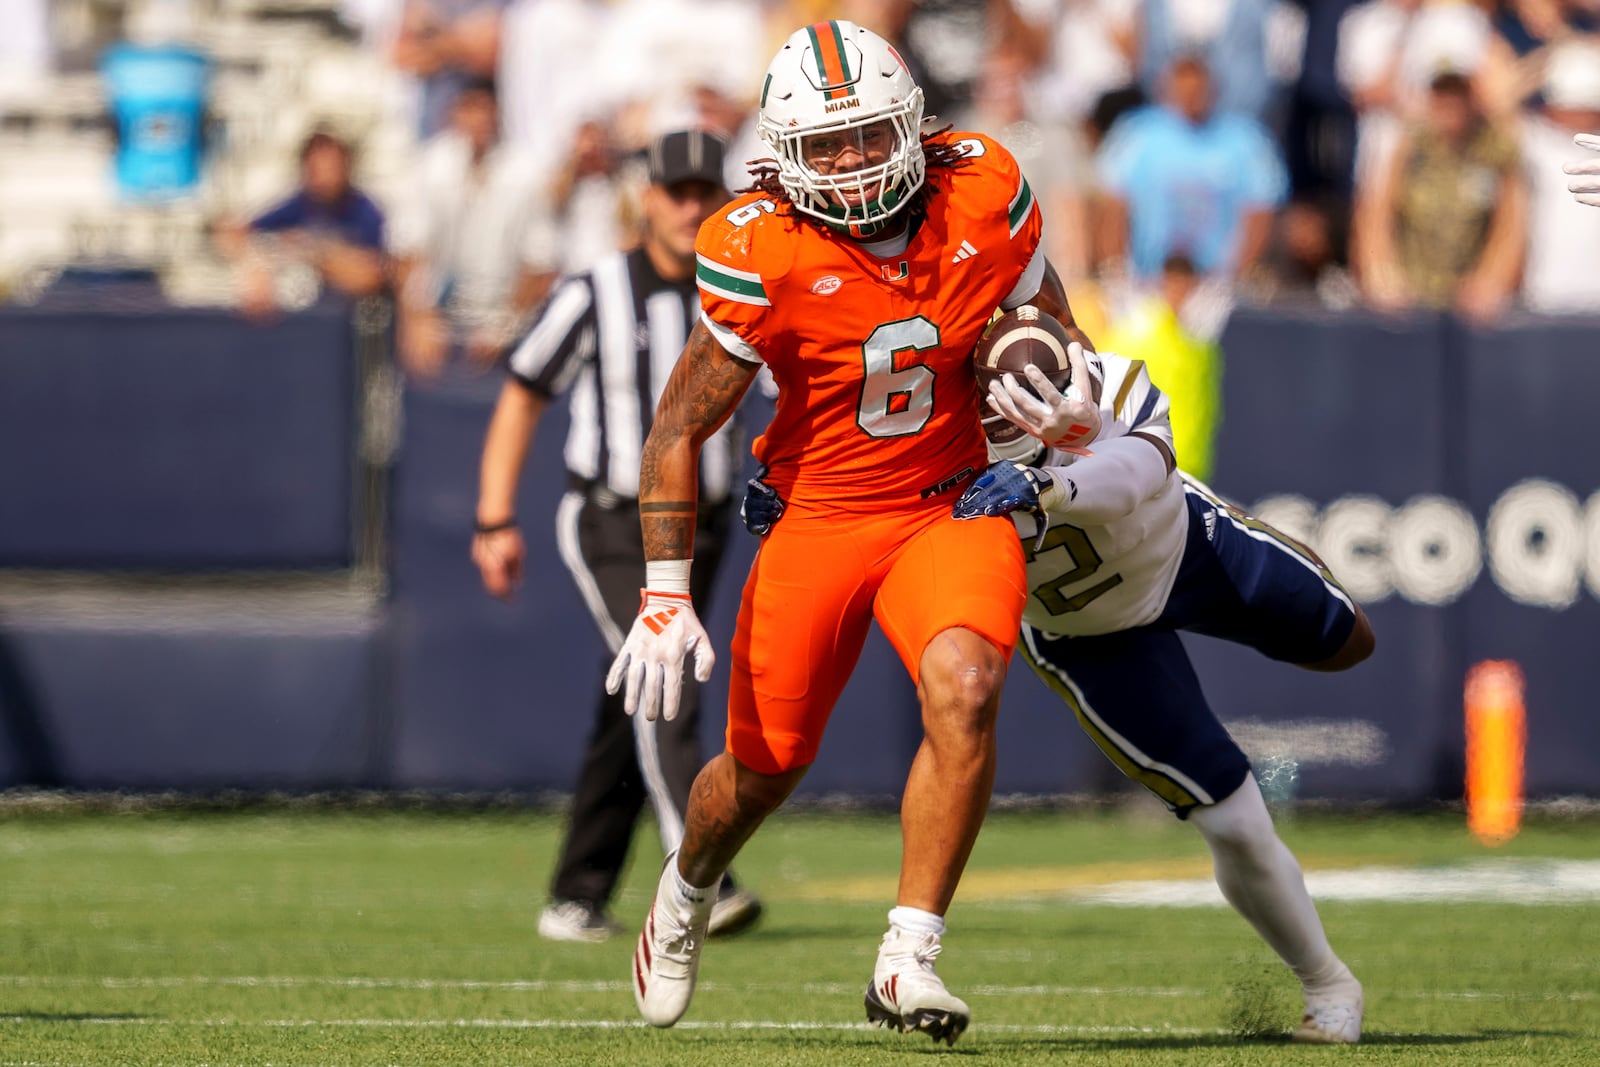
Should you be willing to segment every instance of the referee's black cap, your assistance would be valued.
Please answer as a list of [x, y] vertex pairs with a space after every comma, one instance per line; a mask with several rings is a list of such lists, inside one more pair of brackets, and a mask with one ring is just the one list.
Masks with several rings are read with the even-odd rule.
[[648, 154], [649, 179], [653, 184], [666, 185], [693, 180], [705, 181], [719, 187], [724, 185], [724, 168], [725, 144], [719, 137], [702, 130], [681, 130], [667, 133], [659, 137], [651, 144]]

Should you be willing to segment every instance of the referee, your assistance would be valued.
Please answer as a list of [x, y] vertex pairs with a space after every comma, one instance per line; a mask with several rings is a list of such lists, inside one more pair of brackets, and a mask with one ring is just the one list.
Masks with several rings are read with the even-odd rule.
[[[690, 678], [679, 715], [671, 721], [626, 715], [622, 695], [606, 696], [602, 679], [638, 609], [644, 555], [637, 499], [641, 451], [661, 392], [699, 314], [694, 245], [699, 225], [730, 198], [723, 184], [724, 145], [702, 131], [678, 131], [661, 136], [650, 148], [642, 247], [607, 258], [557, 284], [528, 335], [515, 350], [484, 444], [472, 557], [490, 594], [509, 597], [523, 575], [525, 546], [514, 512], [521, 471], [541, 415], [553, 397], [571, 390], [571, 427], [563, 455], [571, 483], [556, 514], [559, 551], [610, 651], [595, 672], [596, 713], [549, 902], [537, 925], [543, 938], [568, 941], [602, 941], [617, 929], [605, 912], [627, 857], [634, 826], [646, 799], [652, 802], [666, 851], [679, 847], [690, 786], [701, 767], [698, 690]], [[703, 616], [730, 527], [730, 483], [739, 465], [739, 443], [731, 420], [702, 448], [700, 514], [695, 539], [694, 602]], [[727, 878], [721, 888], [709, 932], [730, 934], [756, 920], [761, 902]]]

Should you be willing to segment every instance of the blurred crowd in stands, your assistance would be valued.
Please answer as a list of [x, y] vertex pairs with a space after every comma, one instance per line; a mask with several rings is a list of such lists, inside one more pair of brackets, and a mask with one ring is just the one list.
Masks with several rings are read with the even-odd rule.
[[[228, 204], [209, 245], [233, 264], [237, 300], [252, 315], [267, 315], [310, 280], [347, 293], [394, 292], [403, 365], [425, 377], [455, 358], [486, 365], [503, 352], [553, 279], [634, 238], [642, 147], [659, 131], [694, 125], [729, 139], [729, 188], [746, 186], [747, 162], [767, 155], [752, 131], [762, 70], [778, 43], [795, 27], [830, 17], [852, 18], [897, 42], [937, 122], [992, 134], [1017, 154], [1045, 210], [1047, 244], [1088, 333], [1130, 354], [1180, 352], [1183, 367], [1205, 367], [1233, 302], [1383, 310], [1450, 309], [1474, 323], [1492, 323], [1513, 308], [1557, 314], [1600, 312], [1600, 212], [1582, 210], [1566, 195], [1560, 163], [1580, 155], [1571, 134], [1600, 130], [1600, 0], [326, 0], [129, 0], [124, 6], [170, 42], [220, 10], [248, 8], [261, 17], [321, 17], [386, 73], [383, 123], [405, 133], [403, 154], [382, 189], [362, 188], [363, 133], [321, 123], [299, 132], [299, 184], [269, 203]], [[53, 65], [51, 13], [94, 1], [0, 0], [0, 67], [44, 77]]]

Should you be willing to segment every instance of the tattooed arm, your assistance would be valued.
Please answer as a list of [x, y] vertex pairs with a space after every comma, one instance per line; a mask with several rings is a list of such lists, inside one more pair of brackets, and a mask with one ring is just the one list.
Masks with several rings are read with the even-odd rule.
[[697, 510], [699, 453], [704, 442], [725, 422], [759, 372], [759, 365], [730, 356], [702, 321], [696, 323], [667, 384], [642, 451], [640, 478], [640, 509], [646, 561], [691, 559]]
[[1038, 294], [1034, 298], [1035, 305], [1058, 320], [1066, 329], [1069, 335], [1089, 351], [1096, 351], [1094, 344], [1075, 322], [1061, 279], [1053, 266], [1046, 261], [1045, 275]]
[[641, 456], [640, 507], [646, 570], [640, 610], [607, 675], [606, 689], [613, 694], [624, 692], [624, 710], [629, 714], [642, 713], [647, 720], [675, 718], [680, 705], [685, 656], [694, 653], [694, 677], [702, 683], [710, 679], [716, 658], [710, 640], [693, 607], [689, 582], [697, 508], [699, 453], [703, 444], [727, 419], [755, 377], [759, 366], [731, 357], [702, 322], [697, 322], [667, 382]]

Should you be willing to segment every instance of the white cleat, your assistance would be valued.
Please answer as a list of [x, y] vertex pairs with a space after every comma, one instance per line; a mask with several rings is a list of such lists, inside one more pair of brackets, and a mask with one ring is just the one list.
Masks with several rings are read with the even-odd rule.
[[1290, 1036], [1294, 1042], [1317, 1044], [1355, 1044], [1360, 1041], [1364, 1012], [1363, 990], [1359, 982], [1352, 977], [1348, 982], [1328, 992], [1306, 995], [1304, 1017]]
[[671, 1027], [684, 1015], [692, 998], [714, 898], [709, 895], [704, 903], [690, 907], [677, 900], [670, 881], [671, 865], [676, 863], [676, 852], [668, 857], [657, 892], [636, 947], [633, 963], [633, 982], [636, 1004], [644, 1020], [655, 1027]]
[[864, 994], [868, 1022], [905, 1032], [918, 1031], [928, 1034], [933, 1040], [953, 1045], [970, 1023], [970, 1010], [965, 1002], [951, 994], [934, 970], [934, 961], [943, 947], [937, 934], [918, 935], [892, 927], [884, 937], [876, 963], [874, 977]]
[[537, 928], [540, 936], [548, 940], [567, 942], [601, 942], [619, 932], [621, 928], [595, 906], [579, 901], [552, 902], [540, 915]]

